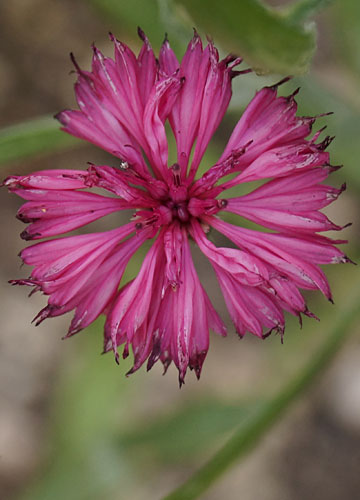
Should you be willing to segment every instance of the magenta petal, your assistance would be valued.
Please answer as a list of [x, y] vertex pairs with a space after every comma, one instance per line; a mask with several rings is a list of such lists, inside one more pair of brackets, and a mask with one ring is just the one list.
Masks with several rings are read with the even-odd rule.
[[214, 265], [214, 268], [226, 302], [230, 315], [236, 327], [238, 334], [242, 337], [246, 332], [250, 332], [263, 339], [265, 333], [263, 328], [270, 330], [276, 330], [283, 334], [284, 328], [284, 319], [283, 314], [275, 299], [270, 297], [269, 294], [256, 287], [252, 287], [241, 284], [229, 273]]
[[[131, 341], [136, 330], [141, 327], [146, 319], [151, 300], [151, 293], [153, 284], [155, 277], [155, 272], [160, 265], [163, 257], [163, 253], [160, 242], [158, 238], [146, 256], [138, 275], [129, 285], [124, 288], [115, 302], [109, 315], [106, 328], [110, 333], [109, 337], [113, 339], [119, 333], [126, 332], [128, 339]], [[117, 345], [113, 345], [114, 350]], [[141, 295], [141, 301], [138, 300]]]
[[141, 172], [145, 171], [146, 167], [138, 145], [115, 118], [108, 114], [104, 124], [101, 120], [90, 120], [82, 111], [72, 110], [66, 110], [55, 116], [63, 126], [62, 130], [81, 139], [86, 140], [104, 149], [110, 153], [128, 162]]
[[276, 240], [272, 241], [270, 234], [239, 228], [214, 218], [206, 218], [210, 224], [226, 236], [241, 248], [245, 249], [271, 266], [281, 275], [285, 276], [294, 281], [298, 287], [306, 289], [318, 289], [322, 291], [327, 298], [331, 299], [331, 294], [329, 285], [323, 272], [315, 265], [294, 254], [286, 252], [281, 246], [277, 244]]
[[57, 235], [71, 231], [111, 213], [128, 208], [127, 204], [121, 200], [106, 197], [92, 193], [73, 191], [64, 191], [26, 190], [14, 190], [14, 192], [29, 201], [22, 206], [17, 213], [17, 217], [22, 221], [26, 223], [31, 223], [22, 234], [22, 237], [27, 240], [32, 239], [38, 239], [50, 236]]
[[[212, 328], [222, 335], [226, 334], [225, 326], [213, 308], [210, 301], [200, 283], [193, 265], [188, 242], [185, 233], [175, 226], [158, 238], [146, 258], [137, 278], [123, 289], [112, 308], [107, 322], [105, 345], [106, 350], [125, 342], [132, 344], [135, 360], [131, 373], [136, 370], [148, 359], [148, 369], [160, 358], [165, 365], [173, 360], [179, 371], [180, 383], [183, 383], [187, 367], [194, 368], [198, 377], [208, 348], [209, 340], [208, 330]], [[178, 261], [175, 269], [177, 284], [166, 280], [165, 266], [170, 270], [172, 264], [171, 253], [177, 242], [177, 252], [174, 256]], [[167, 241], [166, 245], [168, 256], [165, 261], [162, 248], [163, 238]], [[173, 314], [168, 314], [170, 307]], [[164, 277], [156, 280], [156, 276]], [[161, 353], [168, 354], [161, 357]]]
[[241, 62], [241, 60], [235, 60], [231, 58], [227, 58], [219, 62], [219, 56], [217, 50], [210, 41], [203, 54], [208, 57], [209, 62], [207, 78], [204, 84], [202, 101], [199, 119], [199, 126], [194, 154], [189, 174], [189, 178], [193, 180], [201, 160], [210, 140], [221, 121], [226, 111], [232, 95], [231, 87], [232, 71], [232, 66]]
[[[241, 174], [231, 180], [226, 182], [223, 187], [229, 188], [241, 183], [254, 181], [266, 178], [273, 178], [287, 176], [292, 173], [307, 171], [315, 167], [320, 166], [327, 165], [329, 160], [329, 154], [308, 141], [305, 141], [298, 144], [288, 144], [268, 150], [257, 156], [245, 169], [242, 158], [234, 162], [233, 171], [243, 170]], [[247, 149], [251, 148], [251, 144], [246, 148]], [[327, 170], [325, 177], [329, 174]]]
[[97, 233], [54, 240], [41, 243], [29, 247], [22, 251], [21, 255], [25, 263], [35, 266], [31, 276], [31, 280], [24, 284], [32, 285], [42, 290], [44, 294], [49, 295], [48, 305], [38, 319], [38, 323], [47, 317], [56, 316], [77, 308], [75, 316], [69, 331], [72, 334], [86, 326], [105, 310], [104, 309], [116, 292], [126, 265], [131, 256], [149, 235], [144, 231], [141, 236], [135, 236], [123, 243], [120, 242], [134, 231], [134, 224], [129, 224], [122, 228], [104, 233]]
[[[130, 133], [143, 148], [145, 140], [142, 127], [141, 119], [143, 108], [137, 84], [137, 74], [138, 68], [136, 57], [128, 47], [115, 39], [113, 39], [115, 48], [115, 61], [109, 58], [105, 58], [97, 48], [93, 46], [94, 52], [92, 68], [93, 72], [92, 82], [97, 91], [94, 95], [94, 100], [89, 100], [100, 112], [99, 104], [115, 117]], [[88, 80], [83, 81], [80, 73], [79, 80], [84, 87]], [[94, 118], [92, 109], [90, 109], [88, 114]], [[78, 103], [81, 109], [81, 100]]]
[[144, 233], [143, 237], [135, 236], [115, 248], [97, 268], [92, 274], [85, 284], [79, 295], [72, 299], [71, 308], [77, 308], [69, 329], [69, 335], [73, 335], [93, 322], [104, 311], [107, 306], [115, 297], [120, 282], [128, 262], [131, 257], [144, 241]]
[[24, 176], [12, 176], [7, 178], [3, 183], [10, 190], [26, 188], [44, 189], [48, 190], [52, 189], [57, 190], [69, 190], [85, 188], [86, 186], [86, 172], [82, 171], [68, 170], [45, 170], [32, 173], [32, 174]]
[[157, 68], [155, 56], [148, 39], [144, 33], [139, 29], [139, 34], [143, 41], [144, 42], [138, 57], [137, 60], [138, 67], [137, 74], [138, 85], [140, 97], [142, 102], [144, 108], [149, 98], [150, 93], [155, 81], [157, 74]]
[[203, 52], [201, 38], [195, 33], [194, 37], [190, 42], [180, 66], [180, 77], [184, 79], [183, 89], [173, 107], [170, 117], [170, 122], [176, 139], [178, 154], [178, 161], [182, 169], [182, 175], [185, 176], [191, 150], [195, 140], [198, 130], [201, 113], [201, 109], [206, 79], [210, 64], [208, 54]]
[[264, 205], [260, 207], [256, 207], [248, 205], [239, 200], [231, 199], [227, 203], [226, 211], [232, 212], [266, 227], [283, 231], [312, 233], [321, 231], [338, 230], [343, 228], [334, 224], [323, 214], [316, 211], [307, 211], [301, 212], [297, 211], [293, 213], [277, 210], [271, 210]]
[[199, 247], [213, 265], [214, 263], [218, 269], [223, 269], [234, 276], [236, 280], [243, 284], [258, 285], [269, 279], [269, 275], [266, 267], [260, 260], [246, 252], [240, 250], [228, 248], [217, 248], [206, 238], [204, 233], [200, 226], [197, 222], [193, 222], [192, 228], [193, 230], [192, 234]]
[[236, 126], [224, 151], [219, 161], [222, 161], [230, 155], [232, 151], [237, 149], [252, 140], [251, 145], [241, 161], [244, 168], [250, 164], [256, 158], [264, 152], [276, 146], [294, 143], [298, 140], [303, 139], [310, 133], [312, 124], [315, 120], [305, 117], [296, 117], [297, 105], [293, 95], [286, 97], [277, 97], [277, 87], [266, 87], [257, 93], [247, 108]]
[[51, 276], [52, 277], [62, 272], [68, 265], [72, 265], [75, 261], [84, 257], [87, 253], [90, 254], [97, 248], [101, 248], [104, 244], [120, 241], [134, 232], [135, 226], [133, 222], [118, 229], [102, 233], [95, 233], [84, 235], [74, 236], [56, 239], [35, 244], [24, 249], [21, 253], [21, 257], [26, 264], [37, 266], [36, 270], [33, 272], [33, 276], [37, 279], [45, 280]]
[[160, 178], [166, 178], [168, 154], [168, 147], [164, 124], [165, 119], [167, 118], [178, 96], [182, 83], [180, 79], [176, 76], [171, 76], [160, 81], [153, 87], [144, 111], [144, 130], [147, 137], [150, 150], [150, 159], [153, 168]]
[[164, 42], [161, 47], [159, 57], [159, 62], [160, 68], [163, 74], [169, 76], [173, 75], [178, 69], [180, 65], [173, 50], [171, 48], [169, 42], [167, 38], [165, 38]]
[[295, 174], [270, 181], [244, 196], [227, 200], [225, 210], [240, 215], [253, 221], [273, 229], [277, 229], [281, 231], [315, 233], [315, 232], [342, 229], [330, 221], [326, 216], [318, 211], [336, 199], [344, 189], [345, 185], [340, 189], [318, 184], [330, 174], [328, 169], [316, 168], [311, 170]]
[[318, 184], [328, 176], [328, 169], [317, 168], [310, 171], [285, 177], [268, 182], [248, 194], [236, 199], [250, 206], [256, 206], [256, 207], [269, 206], [270, 202], [273, 209], [291, 212], [297, 212], [321, 209], [329, 204], [337, 198], [345, 188], [345, 184], [339, 189], [329, 186]]

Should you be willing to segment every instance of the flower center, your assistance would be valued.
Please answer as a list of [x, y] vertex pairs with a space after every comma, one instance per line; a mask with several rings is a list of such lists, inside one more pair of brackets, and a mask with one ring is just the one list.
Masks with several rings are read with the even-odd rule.
[[[137, 211], [134, 220], [137, 220], [136, 229], [139, 230], [145, 227], [153, 226], [154, 229], [166, 226], [176, 221], [186, 225], [192, 217], [200, 219], [204, 215], [214, 215], [220, 210], [226, 207], [228, 201], [215, 198], [219, 192], [209, 189], [206, 183], [205, 187], [201, 185], [197, 186], [196, 182], [188, 186], [182, 181], [180, 167], [176, 162], [169, 169], [171, 174], [167, 180], [167, 186], [159, 196], [155, 195], [153, 199], [160, 205], [146, 209], [141, 209]], [[209, 197], [205, 197], [206, 193]]]
[[172, 177], [169, 183], [169, 198], [163, 202], [163, 207], [169, 210], [169, 216], [171, 213], [171, 220], [176, 219], [183, 223], [188, 222], [190, 218], [190, 214], [188, 208], [188, 190], [186, 186], [182, 183], [181, 178], [181, 171], [180, 167], [178, 163], [174, 163], [170, 168], [172, 172]]
[[180, 220], [182, 222], [186, 222], [189, 220], [190, 216], [188, 209], [188, 200], [176, 202], [175, 201], [171, 199], [166, 202], [165, 201], [165, 206], [171, 210], [172, 218], [176, 218]]

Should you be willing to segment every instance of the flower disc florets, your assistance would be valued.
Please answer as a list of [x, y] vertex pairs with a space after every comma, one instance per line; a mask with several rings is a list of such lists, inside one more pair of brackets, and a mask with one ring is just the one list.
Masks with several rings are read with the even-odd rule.
[[[318, 265], [350, 261], [334, 244], [339, 243], [317, 233], [341, 229], [319, 211], [336, 199], [343, 190], [322, 183], [336, 167], [331, 167], [326, 149], [332, 138], [318, 142], [321, 130], [309, 137], [315, 118], [296, 116], [296, 91], [286, 98], [277, 96], [277, 85], [261, 89], [255, 96], [236, 125], [220, 158], [202, 177], [197, 172], [205, 151], [229, 104], [232, 78], [248, 71], [235, 70], [242, 60], [230, 55], [221, 61], [212, 41], [204, 48], [196, 32], [180, 64], [166, 39], [157, 61], [147, 38], [139, 31], [143, 44], [138, 56], [111, 35], [115, 50], [114, 59], [107, 58], [94, 46], [91, 72], [82, 70], [72, 56], [77, 72], [75, 91], [80, 110], [64, 110], [57, 117], [66, 132], [94, 143], [120, 159], [117, 167], [91, 164], [87, 170], [47, 170], [24, 176], [11, 176], [3, 184], [27, 201], [18, 211], [18, 218], [29, 225], [21, 236], [26, 240], [37, 240], [67, 233], [114, 212], [131, 209], [134, 217], [124, 226], [105, 232], [70, 236], [44, 241], [25, 248], [20, 254], [24, 262], [34, 267], [30, 278], [12, 282], [31, 286], [49, 296], [48, 305], [36, 316], [36, 322], [76, 310], [67, 337], [88, 326], [102, 313], [106, 314], [104, 351], [113, 350], [118, 361], [118, 346], [123, 345], [123, 357], [128, 356], [131, 345], [134, 356], [133, 372], [146, 362], [149, 370], [159, 358], [166, 369], [173, 360], [178, 369], [181, 385], [188, 367], [199, 377], [209, 345], [209, 329], [225, 336], [226, 329], [198, 278], [191, 255], [189, 240], [193, 240], [212, 265], [237, 332], [242, 338], [248, 331], [264, 339], [274, 330], [283, 336], [285, 325], [284, 310], [299, 317], [303, 314], [311, 316], [300, 289], [319, 289], [331, 301], [331, 294], [327, 279]], [[131, 257], [146, 240], [154, 241], [135, 279], [119, 287], [126, 267]], [[247, 229], [224, 221], [221, 217], [226, 211], [266, 227], [268, 232]], [[178, 148], [176, 163], [169, 163], [165, 124], [168, 120]], [[208, 237], [210, 228], [226, 236], [233, 244], [232, 248], [217, 247]], [[246, 194], [229, 197], [228, 189], [255, 181], [264, 183]]]

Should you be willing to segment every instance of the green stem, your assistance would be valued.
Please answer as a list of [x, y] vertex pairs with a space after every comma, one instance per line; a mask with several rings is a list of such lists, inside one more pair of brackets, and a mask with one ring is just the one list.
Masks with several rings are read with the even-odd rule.
[[241, 427], [232, 437], [213, 457], [182, 485], [163, 499], [165, 500], [191, 500], [197, 498], [211, 486], [226, 470], [253, 448], [278, 419], [283, 415], [290, 405], [310, 387], [316, 378], [330, 362], [350, 332], [350, 328], [355, 318], [360, 316], [360, 289], [357, 285], [357, 289], [349, 293], [349, 297], [353, 297], [351, 303], [341, 315], [329, 333], [325, 342], [305, 366], [274, 398], [264, 405], [250, 418]]

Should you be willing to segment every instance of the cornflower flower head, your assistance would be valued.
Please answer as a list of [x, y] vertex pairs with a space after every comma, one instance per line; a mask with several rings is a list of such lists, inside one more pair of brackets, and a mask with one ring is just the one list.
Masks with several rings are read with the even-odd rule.
[[[206, 149], [230, 103], [232, 78], [248, 71], [235, 69], [243, 60], [230, 55], [221, 60], [212, 41], [204, 48], [196, 31], [180, 64], [166, 39], [157, 60], [145, 34], [139, 30], [143, 44], [138, 56], [110, 34], [115, 53], [114, 59], [106, 57], [94, 46], [91, 72], [82, 70], [72, 56], [77, 74], [75, 89], [79, 110], [65, 110], [57, 115], [64, 131], [95, 144], [120, 159], [117, 167], [91, 164], [87, 170], [46, 170], [23, 176], [12, 176], [3, 181], [9, 190], [27, 200], [16, 216], [30, 226], [20, 235], [24, 240], [36, 240], [60, 235], [79, 228], [111, 213], [131, 209], [134, 215], [125, 225], [105, 232], [67, 236], [36, 243], [22, 250], [21, 259], [34, 268], [29, 279], [12, 280], [13, 284], [28, 285], [48, 296], [48, 304], [35, 318], [35, 323], [75, 310], [66, 338], [89, 326], [101, 313], [106, 314], [104, 333], [104, 352], [113, 351], [119, 362], [118, 346], [122, 345], [124, 359], [132, 346], [134, 361], [131, 374], [146, 362], [149, 370], [159, 358], [166, 369], [173, 360], [178, 369], [180, 386], [189, 367], [199, 377], [209, 345], [209, 329], [225, 337], [226, 329], [199, 279], [192, 259], [189, 240], [193, 240], [212, 265], [237, 332], [241, 338], [248, 332], [263, 339], [275, 330], [283, 337], [285, 325], [284, 310], [296, 316], [314, 316], [308, 309], [300, 290], [319, 290], [332, 301], [327, 279], [318, 265], [350, 261], [334, 244], [343, 243], [318, 234], [325, 231], [341, 229], [319, 211], [334, 201], [343, 190], [321, 183], [337, 168], [330, 165], [326, 149], [332, 139], [328, 137], [319, 142], [321, 130], [309, 137], [316, 118], [297, 116], [296, 91], [286, 98], [277, 96], [278, 84], [258, 91], [236, 125], [220, 158], [201, 176], [196, 174]], [[119, 288], [127, 263], [146, 240], [153, 241], [136, 278]], [[221, 218], [225, 212], [238, 215], [268, 229], [259, 231], [231, 224]], [[169, 165], [165, 121], [170, 124], [177, 145], [177, 162]], [[242, 196], [228, 197], [226, 190], [252, 181], [262, 181], [261, 185]], [[233, 243], [233, 248], [217, 247], [209, 238], [209, 231], [220, 233]]]

